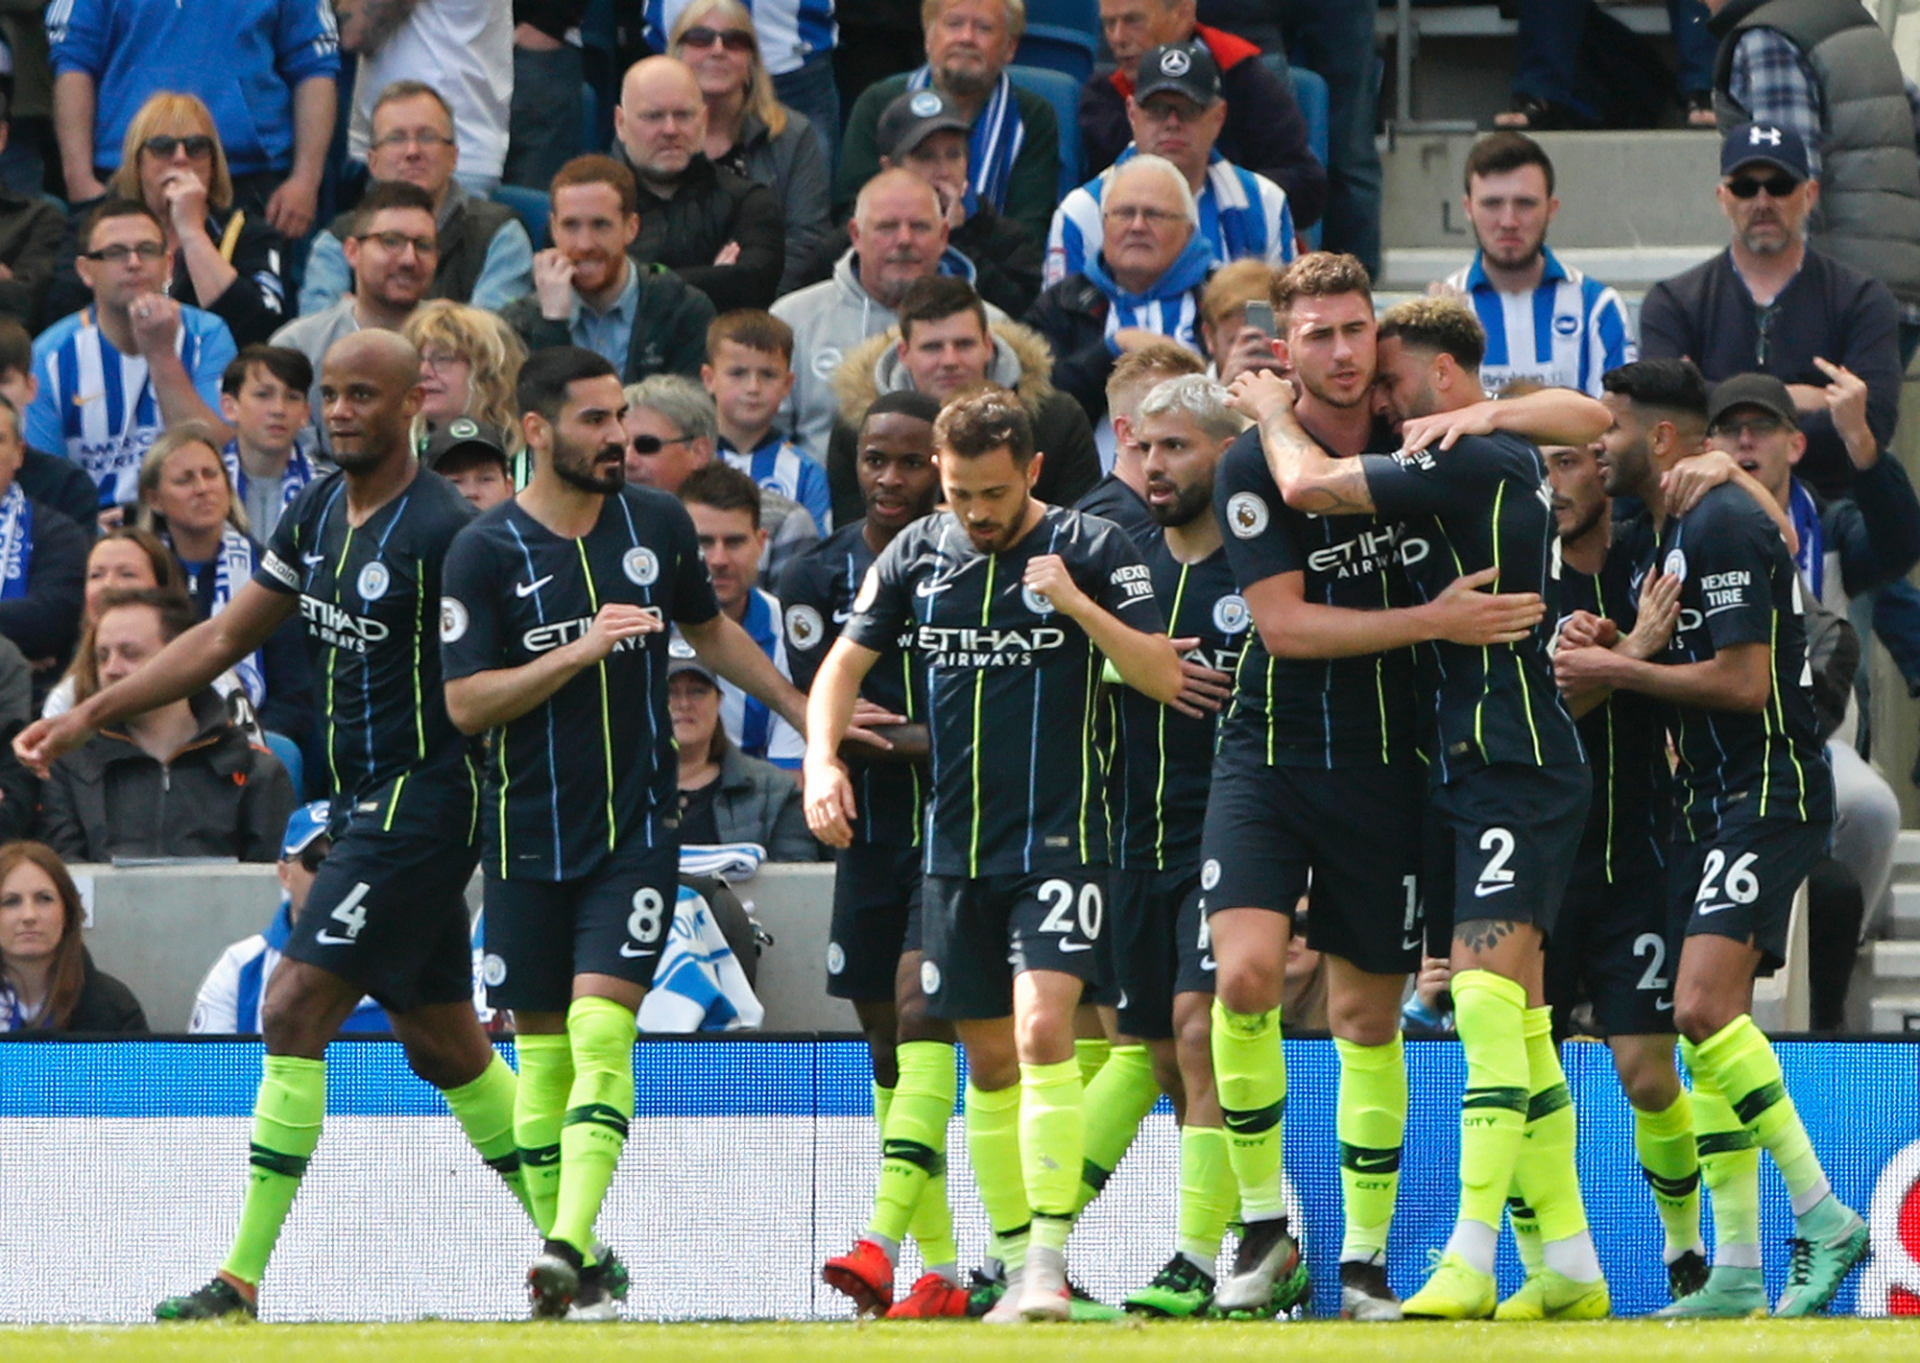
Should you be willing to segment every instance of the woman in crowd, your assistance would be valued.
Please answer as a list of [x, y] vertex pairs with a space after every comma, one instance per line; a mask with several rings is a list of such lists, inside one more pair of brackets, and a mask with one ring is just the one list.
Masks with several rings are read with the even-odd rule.
[[146, 1034], [149, 1030], [141, 1005], [122, 982], [97, 970], [80, 937], [83, 912], [79, 892], [59, 856], [43, 843], [16, 840], [0, 847], [0, 1032]]
[[[41, 791], [41, 835], [61, 856], [73, 861], [107, 861], [117, 857], [207, 857], [270, 862], [278, 859], [281, 837], [296, 800], [288, 774], [273, 754], [252, 745], [228, 717], [226, 707], [210, 687], [191, 699], [169, 703], [133, 717], [55, 761]], [[178, 595], [156, 590], [108, 592], [81, 644], [93, 657], [96, 680], [102, 688], [133, 674], [167, 644], [198, 622], [192, 607]]]
[[740, 0], [693, 0], [681, 12], [670, 33], [670, 54], [690, 66], [703, 93], [708, 114], [705, 153], [711, 162], [770, 188], [783, 207], [786, 233], [785, 264], [779, 289], [783, 294], [797, 287], [800, 273], [828, 231], [831, 176], [820, 134], [805, 116], [781, 104], [775, 96], [750, 13]]
[[[179, 566], [169, 549], [151, 532], [136, 526], [119, 526], [103, 532], [90, 548], [86, 573], [82, 629], [83, 633], [97, 617], [101, 597], [113, 590], [161, 589], [184, 596], [185, 590]], [[100, 689], [90, 651], [78, 648], [66, 674], [48, 695], [41, 712], [47, 718], [66, 712], [75, 704], [76, 687], [86, 695]], [[240, 686], [237, 676], [229, 671], [213, 685], [223, 696]]]
[[679, 754], [680, 834], [683, 845], [753, 842], [765, 847], [770, 861], [813, 861], [820, 846], [807, 830], [794, 774], [742, 753], [730, 742], [720, 720], [721, 695], [715, 675], [694, 656], [672, 656], [669, 665], [669, 707]]
[[459, 416], [498, 428], [510, 443], [508, 453], [516, 487], [523, 485], [531, 471], [526, 465], [515, 396], [518, 374], [527, 354], [517, 335], [492, 312], [448, 300], [429, 300], [418, 307], [401, 330], [420, 354], [423, 403], [415, 425], [415, 449], [423, 452], [433, 432]]

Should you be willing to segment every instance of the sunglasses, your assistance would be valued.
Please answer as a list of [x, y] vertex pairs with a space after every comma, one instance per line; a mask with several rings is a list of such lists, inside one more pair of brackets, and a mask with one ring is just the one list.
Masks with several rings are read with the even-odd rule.
[[329, 854], [332, 842], [324, 835], [320, 835], [306, 845], [298, 855], [298, 860], [303, 869], [310, 874], [316, 874]]
[[189, 158], [197, 160], [211, 156], [215, 146], [214, 138], [207, 135], [192, 135], [181, 137], [158, 135], [148, 139], [141, 144], [142, 150], [162, 159], [171, 158], [177, 150], [184, 150]]
[[753, 50], [754, 43], [752, 34], [742, 30], [721, 30], [706, 26], [694, 26], [685, 31], [680, 40], [682, 46], [692, 48], [708, 48], [718, 44], [733, 53], [747, 53]]
[[685, 435], [664, 439], [654, 435], [645, 434], [634, 436], [631, 441], [631, 447], [635, 453], [645, 456], [658, 454], [668, 445], [686, 443], [692, 438]]
[[1748, 177], [1735, 178], [1728, 182], [1727, 188], [1734, 197], [1744, 200], [1754, 198], [1763, 188], [1773, 199], [1781, 199], [1793, 193], [1803, 182], [1783, 173], [1764, 179]]

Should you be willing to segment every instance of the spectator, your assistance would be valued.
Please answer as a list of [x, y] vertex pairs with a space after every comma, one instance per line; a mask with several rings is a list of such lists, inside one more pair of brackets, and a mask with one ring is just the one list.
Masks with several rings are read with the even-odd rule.
[[41, 842], [13, 841], [0, 847], [0, 1033], [55, 1033], [145, 1035], [149, 1030], [142, 1007], [126, 985], [98, 970], [82, 941], [83, 905], [77, 888], [58, 854]]
[[824, 138], [805, 116], [779, 103], [762, 57], [751, 14], [741, 0], [691, 0], [674, 23], [670, 54], [692, 70], [707, 108], [704, 154], [713, 165], [767, 187], [783, 210], [785, 257], [776, 292], [785, 293], [798, 286], [800, 273], [828, 231], [831, 171]]
[[1308, 146], [1306, 122], [1290, 89], [1262, 59], [1259, 49], [1241, 38], [1195, 22], [1195, 0], [1099, 0], [1103, 32], [1118, 66], [1094, 72], [1082, 91], [1077, 120], [1089, 169], [1097, 172], [1116, 162], [1131, 134], [1124, 101], [1133, 94], [1138, 61], [1151, 48], [1199, 41], [1209, 49], [1219, 72], [1228, 111], [1216, 146], [1225, 159], [1269, 179], [1287, 191], [1296, 225], [1303, 230], [1318, 222], [1326, 202], [1327, 174]]
[[1133, 435], [1132, 427], [1140, 401], [1163, 380], [1205, 371], [1201, 358], [1189, 349], [1167, 342], [1160, 342], [1131, 351], [1118, 358], [1105, 386], [1114, 451], [1109, 473], [1074, 505], [1076, 510], [1099, 515], [1116, 523], [1139, 543], [1159, 533], [1146, 501], [1145, 447]]
[[1198, 231], [1198, 210], [1184, 175], [1167, 160], [1140, 154], [1117, 169], [1107, 187], [1102, 208], [1103, 238], [1101, 250], [1082, 270], [1047, 288], [1024, 320], [1049, 340], [1055, 356], [1053, 383], [1080, 401], [1090, 418], [1106, 417], [1105, 383], [1118, 354], [1161, 339], [1198, 349], [1199, 300], [1212, 262], [1210, 249]]
[[32, 348], [37, 391], [25, 419], [28, 444], [69, 458], [87, 472], [97, 488], [100, 507], [112, 511], [135, 498], [139, 463], [163, 427], [190, 420], [218, 422], [219, 378], [236, 353], [231, 333], [219, 317], [163, 296], [174, 267], [160, 219], [139, 200], [109, 199], [92, 211], [81, 238], [86, 248], [77, 262], [80, 277], [93, 294], [93, 304], [53, 324], [37, 337]]
[[[834, 0], [752, 0], [750, 7], [761, 63], [770, 76], [773, 96], [788, 109], [805, 117], [820, 141], [825, 164], [830, 170], [837, 152], [842, 123], [840, 94], [835, 75], [835, 56], [841, 28], [855, 17], [844, 3], [837, 24]], [[653, 51], [666, 50], [665, 35], [678, 26], [687, 0], [643, 0], [646, 42]], [[872, 7], [883, 0], [867, 0]]]
[[1797, 135], [1806, 151], [1806, 176], [1818, 182], [1820, 194], [1811, 211], [1811, 246], [1821, 254], [1885, 283], [1900, 305], [1900, 363], [1903, 371], [1920, 342], [1920, 165], [1916, 164], [1913, 108], [1920, 95], [1906, 78], [1888, 37], [1863, 5], [1841, 1], [1813, 6], [1783, 4], [1776, 0], [1706, 0], [1709, 31], [1721, 40], [1714, 68], [1714, 105], [1722, 128], [1745, 123], [1780, 128]]
[[306, 236], [313, 222], [336, 113], [339, 40], [331, 7], [308, 0], [235, 0], [216, 11], [184, 7], [175, 0], [64, 0], [47, 8], [54, 74], [54, 118], [70, 204], [85, 205], [103, 196], [130, 124], [152, 94], [173, 85], [206, 101], [224, 146], [235, 202], [264, 205], [266, 222], [290, 241]]
[[835, 185], [835, 213], [844, 214], [880, 168], [876, 131], [882, 111], [903, 92], [932, 89], [948, 97], [970, 126], [969, 163], [971, 188], [979, 198], [1023, 227], [1035, 241], [1043, 241], [1058, 193], [1060, 131], [1052, 105], [1042, 97], [1014, 85], [1006, 72], [1026, 26], [1024, 0], [924, 0], [921, 10], [927, 63], [907, 74], [890, 77], [867, 88], [857, 100], [848, 120]]
[[603, 354], [628, 383], [661, 373], [696, 375], [704, 356], [704, 333], [716, 314], [708, 298], [660, 263], [643, 264], [628, 254], [640, 228], [633, 172], [607, 156], [581, 156], [564, 166], [551, 185], [551, 230], [554, 246], [537, 254], [534, 264], [535, 291], [505, 308], [501, 314], [529, 351], [567, 343]]
[[1444, 288], [1462, 295], [1475, 312], [1486, 335], [1486, 355], [1479, 372], [1486, 391], [1496, 394], [1514, 381], [1576, 389], [1598, 398], [1603, 373], [1639, 358], [1624, 302], [1615, 290], [1560, 262], [1546, 246], [1547, 231], [1559, 208], [1551, 160], [1535, 141], [1518, 132], [1497, 132], [1477, 142], [1467, 155], [1462, 206], [1479, 248], [1472, 262], [1444, 280]]
[[[312, 884], [332, 845], [327, 830], [330, 814], [330, 802], [321, 800], [294, 809], [287, 823], [276, 868], [281, 891], [278, 909], [266, 931], [230, 945], [212, 966], [197, 993], [188, 1031], [195, 1034], [259, 1034], [264, 1030], [262, 1006], [268, 982], [277, 967], [295, 921], [304, 910]], [[341, 1034], [385, 1034], [392, 1030], [383, 1010], [371, 998], [363, 998], [340, 1028]]]
[[680, 839], [684, 845], [702, 845], [750, 842], [766, 847], [769, 861], [801, 862], [817, 860], [819, 845], [807, 830], [800, 802], [800, 789], [789, 772], [740, 751], [721, 722], [722, 684], [686, 645], [676, 640], [671, 648], [668, 675], [670, 710], [679, 757]]
[[[30, 497], [57, 508], [91, 537], [99, 511], [98, 493], [90, 476], [72, 459], [25, 446], [17, 480]], [[10, 317], [0, 315], [0, 396], [13, 404], [16, 411], [23, 414], [31, 412], [39, 387], [33, 363], [33, 342], [24, 326]]]
[[293, 348], [307, 357], [316, 376], [309, 406], [324, 446], [325, 422], [318, 381], [324, 354], [339, 338], [369, 328], [399, 331], [429, 292], [438, 262], [437, 229], [430, 194], [415, 184], [388, 180], [372, 186], [352, 214], [352, 229], [344, 244], [346, 260], [353, 273], [354, 289], [327, 308], [289, 323], [273, 335], [272, 344]]
[[519, 338], [499, 315], [447, 300], [433, 300], [421, 305], [400, 330], [421, 355], [421, 407], [416, 419], [416, 448], [426, 449], [433, 435], [461, 416], [468, 417], [503, 434], [508, 455], [517, 459], [525, 448], [520, 434], [515, 389], [525, 351]]
[[773, 428], [773, 418], [792, 387], [793, 334], [787, 324], [764, 312], [743, 309], [718, 318], [708, 330], [708, 362], [701, 370], [702, 383], [714, 401], [719, 434], [718, 454], [727, 465], [749, 475], [762, 490], [770, 489], [804, 506], [822, 533], [832, 529], [831, 500], [824, 467]]
[[[524, 225], [512, 209], [469, 193], [455, 177], [459, 153], [451, 107], [437, 90], [416, 80], [400, 80], [383, 90], [371, 109], [367, 169], [372, 182], [399, 181], [417, 185], [431, 196], [438, 255], [427, 297], [448, 299], [497, 310], [532, 288], [532, 245]], [[313, 242], [299, 296], [302, 315], [324, 311], [352, 289], [352, 276], [344, 244], [353, 227], [354, 213], [341, 213]]]
[[779, 203], [769, 189], [710, 161], [705, 154], [707, 108], [698, 82], [685, 64], [671, 57], [653, 57], [634, 64], [623, 81], [621, 102], [614, 111], [614, 131], [637, 182], [640, 230], [630, 249], [636, 258], [665, 265], [707, 296], [717, 311], [769, 305], [776, 296], [785, 261], [785, 233]]
[[[226, 707], [210, 689], [187, 701], [174, 702], [134, 717], [55, 761], [42, 788], [41, 831], [48, 844], [69, 861], [106, 861], [119, 857], [209, 857], [272, 862], [295, 799], [287, 772], [266, 749], [253, 747], [228, 718]], [[109, 595], [83, 642], [93, 655], [101, 687], [127, 677], [197, 621], [191, 606], [169, 593], [144, 591]]]
[[[0, 314], [31, 326], [41, 317], [45, 297], [52, 278], [66, 222], [58, 206], [37, 192], [0, 186]], [[10, 95], [7, 89], [0, 89], [0, 150], [6, 149], [9, 133], [8, 110]]]
[[20, 429], [20, 415], [10, 402], [0, 399], [0, 633], [42, 674], [57, 673], [72, 652], [82, 609], [88, 536], [60, 511], [30, 496], [17, 479], [25, 448]]
[[1280, 272], [1260, 261], [1250, 259], [1233, 262], [1214, 273], [1202, 295], [1200, 330], [1207, 354], [1214, 358], [1208, 373], [1227, 385], [1241, 373], [1258, 368], [1279, 371], [1282, 367], [1272, 348], [1273, 334], [1248, 323], [1248, 305], [1255, 302], [1270, 303], [1272, 286]]
[[[221, 613], [258, 570], [262, 545], [248, 534], [245, 513], [239, 506], [219, 451], [217, 432], [198, 423], [184, 423], [166, 432], [149, 450], [140, 471], [141, 525], [170, 548], [182, 569], [181, 586], [200, 619]], [[301, 622], [289, 621], [270, 635], [266, 646], [234, 666], [251, 706], [266, 729], [300, 739], [312, 728], [309, 671]]]
[[[950, 99], [936, 90], [903, 93], [885, 108], [876, 127], [875, 140], [882, 169], [906, 169], [933, 185], [944, 208], [949, 231], [949, 255], [958, 252], [972, 270], [972, 281], [985, 301], [1013, 316], [1024, 312], [1037, 295], [1042, 283], [1043, 245], [1020, 224], [1002, 214], [972, 191], [969, 179], [969, 123]], [[842, 226], [824, 238], [796, 284], [801, 287], [831, 278], [836, 262], [851, 245], [848, 227]]]
[[0, 40], [8, 60], [4, 118], [0, 119], [0, 185], [16, 193], [39, 198], [47, 184], [47, 162], [55, 147], [52, 120], [52, 74], [44, 7], [31, 0], [16, 0], [12, 7], [0, 11]]
[[314, 386], [313, 366], [304, 353], [286, 346], [248, 345], [228, 365], [221, 379], [221, 412], [236, 434], [221, 448], [221, 458], [248, 526], [261, 543], [270, 539], [283, 510], [318, 473], [315, 461], [299, 446], [300, 437], [310, 424], [310, 392]]
[[[687, 476], [713, 463], [718, 440], [717, 410], [710, 396], [697, 383], [676, 375], [659, 375], [625, 389], [628, 411], [624, 424], [629, 443], [625, 466], [629, 481], [677, 495]], [[819, 528], [804, 507], [772, 488], [760, 489], [760, 524], [767, 536], [767, 549], [760, 566], [760, 576], [775, 582], [788, 561], [820, 540]]]
[[[1593, 8], [1592, 0], [1518, 0], [1518, 52], [1509, 111], [1495, 116], [1495, 127], [1513, 131], [1536, 131], [1592, 125], [1594, 115], [1580, 107], [1575, 92], [1580, 53]], [[1712, 90], [1716, 40], [1707, 27], [1709, 5], [1699, 0], [1666, 0], [1679, 69], [1679, 88], [1689, 127], [1712, 128], [1715, 124]]]
[[509, 143], [503, 170], [503, 183], [534, 189], [544, 188], [564, 163], [582, 150], [581, 131], [585, 115], [583, 45], [579, 29], [588, 9], [587, 0], [513, 0], [513, 77], [509, 119]]
[[990, 325], [984, 302], [964, 280], [936, 275], [910, 285], [899, 306], [899, 326], [854, 348], [833, 379], [841, 399], [840, 418], [830, 445], [828, 467], [841, 517], [857, 520], [862, 503], [857, 474], [857, 433], [874, 398], [903, 388], [925, 393], [944, 404], [958, 394], [987, 382], [1017, 392], [1031, 420], [1037, 450], [1044, 456], [1032, 494], [1043, 501], [1069, 506], [1099, 481], [1101, 463], [1087, 417], [1076, 401], [1052, 385], [1053, 356], [1044, 339], [1028, 327], [1003, 319]]
[[1728, 129], [1723, 144], [1718, 201], [1734, 230], [1729, 250], [1650, 289], [1640, 312], [1641, 351], [1646, 358], [1691, 357], [1711, 383], [1757, 368], [1788, 383], [1809, 445], [1798, 475], [1826, 497], [1843, 495], [1852, 482], [1856, 459], [1835, 428], [1831, 407], [1840, 396], [1816, 361], [1825, 360], [1861, 377], [1868, 389], [1866, 417], [1876, 450], [1886, 448], [1893, 432], [1900, 395], [1897, 305], [1884, 284], [1808, 246], [1805, 226], [1819, 196], [1800, 137], [1789, 128], [1756, 124]]
[[[1227, 114], [1216, 66], [1202, 43], [1151, 48], [1136, 66], [1140, 74], [1135, 91], [1126, 98], [1126, 112], [1134, 136], [1116, 164], [1140, 152], [1165, 157], [1184, 175], [1199, 205], [1200, 231], [1210, 248], [1215, 266], [1251, 256], [1279, 268], [1294, 259], [1296, 236], [1286, 193], [1269, 179], [1234, 165], [1216, 154], [1215, 145]], [[1051, 284], [1083, 268], [1090, 244], [1102, 240], [1100, 204], [1114, 169], [1110, 168], [1069, 194], [1055, 214], [1048, 239], [1046, 277]]]
[[509, 112], [513, 74], [513, 20], [509, 5], [499, 0], [407, 0], [403, 3], [382, 3], [378, 0], [339, 0], [340, 47], [359, 56], [348, 142], [350, 156], [368, 161], [372, 140], [372, 111], [378, 97], [396, 80], [411, 79], [444, 93], [451, 110], [461, 161], [456, 173], [469, 193], [485, 199], [500, 183], [508, 146]]
[[905, 170], [880, 171], [862, 190], [849, 229], [850, 248], [836, 263], [831, 278], [779, 299], [770, 311], [794, 330], [795, 353], [804, 360], [795, 370], [795, 388], [781, 408], [781, 420], [802, 449], [826, 449], [837, 407], [830, 379], [853, 347], [895, 323], [895, 309], [908, 286], [921, 277], [968, 268], [948, 251], [948, 227], [937, 192], [923, 179]]
[[425, 467], [448, 479], [478, 511], [487, 511], [512, 497], [514, 490], [504, 431], [463, 416], [455, 418], [434, 433], [421, 459]]
[[[710, 464], [686, 476], [677, 493], [692, 517], [719, 609], [743, 627], [783, 676], [791, 680], [791, 668], [786, 653], [779, 599], [757, 585], [768, 536], [760, 520], [760, 491], [745, 474], [721, 464]], [[730, 682], [721, 679], [723, 724], [731, 741], [748, 756], [764, 758], [789, 771], [798, 771], [805, 745], [797, 731], [761, 701]]]

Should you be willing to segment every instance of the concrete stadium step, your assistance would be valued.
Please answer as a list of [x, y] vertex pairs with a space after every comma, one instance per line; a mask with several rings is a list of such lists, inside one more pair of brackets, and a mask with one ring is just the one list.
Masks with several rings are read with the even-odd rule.
[[1872, 977], [1876, 982], [1899, 981], [1920, 981], [1920, 941], [1883, 940], [1867, 944], [1871, 953]]
[[1894, 858], [1894, 877], [1897, 882], [1910, 880], [1920, 884], [1920, 829], [1903, 829], [1898, 836]]
[[1891, 906], [1888, 920], [1889, 936], [1897, 940], [1920, 940], [1920, 884], [1910, 882], [1904, 883], [1896, 882], [1891, 888]]
[[1870, 1027], [1874, 1033], [1920, 1033], [1920, 997], [1912, 994], [1875, 996], [1870, 1003]]
[[[1618, 289], [1636, 317], [1641, 300], [1654, 284], [1687, 270], [1724, 249], [1724, 242], [1658, 247], [1562, 247], [1554, 243], [1555, 254], [1566, 264]], [[1473, 248], [1470, 240], [1464, 244], [1448, 247], [1389, 247], [1383, 251], [1382, 272], [1375, 289], [1383, 298], [1396, 300], [1424, 293], [1430, 283], [1444, 278], [1472, 260]]]

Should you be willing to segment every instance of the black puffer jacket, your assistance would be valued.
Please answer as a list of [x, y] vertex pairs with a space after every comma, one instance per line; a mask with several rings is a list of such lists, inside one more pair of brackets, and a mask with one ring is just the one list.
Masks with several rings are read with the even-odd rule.
[[[641, 181], [639, 188], [640, 231], [629, 252], [638, 259], [666, 265], [711, 300], [717, 312], [746, 308], [767, 309], [775, 299], [784, 266], [785, 228], [781, 206], [768, 188], [715, 166], [703, 156], [695, 156], [672, 198], [658, 197]], [[733, 265], [714, 265], [713, 260], [729, 242], [738, 242], [740, 256]]]

